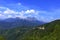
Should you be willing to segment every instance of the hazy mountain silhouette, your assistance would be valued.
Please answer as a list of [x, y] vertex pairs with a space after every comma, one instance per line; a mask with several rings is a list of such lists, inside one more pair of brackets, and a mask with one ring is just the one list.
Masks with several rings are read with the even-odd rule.
[[41, 25], [45, 23], [46, 22], [40, 21], [36, 20], [38, 19], [27, 17], [29, 18], [24, 19], [18, 18], [19, 17], [15, 18], [10, 18], [3, 20], [0, 21], [0, 29], [3, 28], [9, 28], [20, 27], [24, 26], [27, 27], [31, 27]]

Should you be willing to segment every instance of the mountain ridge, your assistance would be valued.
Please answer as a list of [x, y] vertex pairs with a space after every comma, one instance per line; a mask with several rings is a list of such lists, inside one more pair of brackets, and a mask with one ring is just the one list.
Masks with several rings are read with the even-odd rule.
[[31, 21], [27, 19], [14, 18], [8, 18], [10, 19], [1, 20], [0, 23], [0, 29], [3, 28], [7, 28], [8, 29], [9, 28], [20, 27], [24, 26], [29, 27], [41, 25], [45, 23], [46, 22], [35, 20], [31, 18]]

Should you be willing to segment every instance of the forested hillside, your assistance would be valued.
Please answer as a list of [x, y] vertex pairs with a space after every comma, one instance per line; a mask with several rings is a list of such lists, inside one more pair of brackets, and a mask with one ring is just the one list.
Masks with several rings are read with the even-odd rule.
[[6, 30], [0, 30], [0, 32], [1, 36], [0, 34], [0, 40], [60, 40], [60, 20], [57, 20], [53, 21], [49, 23], [42, 25], [32, 28], [20, 27], [21, 28], [18, 27]]

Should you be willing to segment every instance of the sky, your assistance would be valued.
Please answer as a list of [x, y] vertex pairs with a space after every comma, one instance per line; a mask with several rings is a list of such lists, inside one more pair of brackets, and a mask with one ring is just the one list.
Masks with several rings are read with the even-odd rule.
[[29, 17], [33, 18], [33, 17], [37, 19], [38, 20], [48, 22], [58, 19], [60, 19], [60, 0], [0, 0], [0, 19], [12, 18], [16, 18], [17, 17], [25, 19]]

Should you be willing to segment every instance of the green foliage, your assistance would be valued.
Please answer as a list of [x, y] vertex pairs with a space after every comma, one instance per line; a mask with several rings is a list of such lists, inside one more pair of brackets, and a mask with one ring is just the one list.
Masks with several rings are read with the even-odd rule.
[[[1, 33], [0, 34], [5, 36], [0, 36], [0, 40], [6, 40], [4, 39], [9, 40], [60, 40], [60, 20], [55, 20], [55, 21], [42, 25], [37, 27], [33, 29], [34, 28], [23, 28], [25, 27], [19, 28], [20, 27], [16, 28], [15, 28], [7, 30], [2, 31], [0, 30]], [[39, 27], [44, 27], [46, 29], [42, 30], [44, 29], [39, 29]]]
[[50, 23], [42, 25], [40, 25], [45, 27], [45, 29], [43, 30], [37, 28], [28, 32], [28, 33], [24, 35], [22, 40], [60, 40], [60, 21], [59, 20], [55, 20], [57, 21], [54, 21]]
[[4, 36], [0, 35], [0, 40], [6, 40]]

